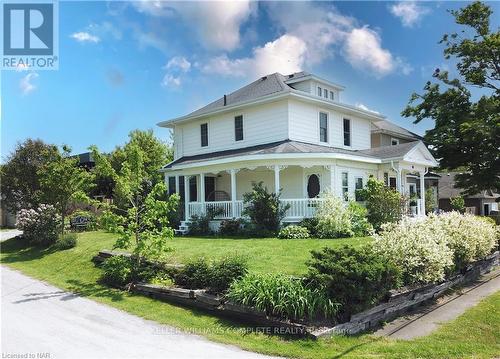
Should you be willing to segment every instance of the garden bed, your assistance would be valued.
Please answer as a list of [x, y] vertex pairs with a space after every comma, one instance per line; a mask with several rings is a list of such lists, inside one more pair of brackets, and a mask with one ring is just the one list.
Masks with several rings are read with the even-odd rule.
[[[223, 297], [211, 294], [204, 290], [195, 290], [144, 283], [138, 283], [130, 287], [134, 292], [162, 300], [217, 313], [221, 316], [251, 324], [269, 328], [267, 332], [317, 338], [339, 334], [345, 334], [350, 335], [359, 333], [378, 326], [383, 322], [396, 318], [416, 307], [441, 296], [449, 289], [455, 286], [468, 283], [476, 279], [481, 275], [490, 271], [499, 263], [499, 251], [485, 258], [470, 265], [464, 274], [455, 275], [444, 282], [411, 288], [403, 288], [396, 291], [392, 291], [387, 301], [369, 309], [351, 316], [349, 321], [335, 325], [324, 323], [298, 323], [269, 316], [252, 308], [225, 301]], [[94, 262], [101, 262], [105, 259], [115, 255], [131, 255], [126, 253], [103, 250], [94, 258]]]

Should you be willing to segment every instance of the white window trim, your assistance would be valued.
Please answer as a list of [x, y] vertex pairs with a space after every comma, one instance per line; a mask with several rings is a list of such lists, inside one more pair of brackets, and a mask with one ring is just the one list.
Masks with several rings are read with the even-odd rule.
[[317, 88], [316, 92], [317, 96], [322, 97], [323, 97], [323, 88], [319, 86], [317, 86]]
[[[236, 115], [233, 116], [234, 140], [234, 143], [243, 143], [245, 140], [245, 122], [243, 113]], [[237, 116], [241, 116], [242, 118], [242, 137], [244, 137], [240, 140], [236, 140], [236, 122], [235, 124], [236, 118]]]
[[319, 196], [320, 196], [323, 190], [324, 186], [323, 181], [323, 177], [321, 173], [316, 171], [305, 171], [303, 177], [304, 182], [303, 183], [303, 198], [309, 199], [307, 189], [308, 183], [310, 176], [314, 175], [318, 176], [320, 189], [318, 197]]
[[[331, 140], [330, 129], [331, 129], [330, 112], [322, 109], [319, 109], [317, 118], [318, 144], [327, 144], [329, 145]], [[320, 128], [321, 123], [320, 119], [321, 113], [325, 113], [327, 116], [327, 141], [325, 142], [321, 141], [321, 132]]]
[[[349, 183], [350, 185], [349, 176], [349, 171], [345, 170], [341, 170], [340, 175], [340, 179], [341, 199], [344, 201], [349, 201], [351, 195], [350, 192], [350, 188]], [[344, 186], [343, 180], [344, 174], [347, 174], [347, 186]], [[344, 189], [347, 188], [347, 198], [344, 197]]]
[[[394, 145], [398, 145], [400, 144], [400, 140], [396, 138], [391, 137], [391, 146]], [[393, 141], [397, 142], [395, 143], [397, 144], [393, 144]]]
[[[353, 144], [352, 138], [353, 126], [353, 122], [351, 118], [342, 117], [342, 144], [344, 148], [352, 148]], [[344, 120], [348, 120], [349, 122], [349, 141], [350, 145], [345, 145], [344, 136]]]
[[[202, 149], [206, 149], [210, 147], [210, 142], [211, 144], [210, 137], [210, 133], [211, 133], [210, 129], [210, 125], [209, 121], [205, 121], [207, 122], [200, 122], [198, 127], [200, 132], [199, 133], [200, 137], [199, 138], [200, 142], [199, 143], [199, 148]], [[201, 131], [201, 127], [203, 124], [207, 124], [207, 146], [202, 146]]]

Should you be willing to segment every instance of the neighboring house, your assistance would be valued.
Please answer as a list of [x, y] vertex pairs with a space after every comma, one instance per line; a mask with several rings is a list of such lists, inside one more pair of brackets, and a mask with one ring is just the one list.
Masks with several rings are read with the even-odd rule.
[[[304, 72], [284, 76], [278, 73], [270, 74], [187, 115], [162, 122], [157, 125], [172, 129], [174, 134], [174, 161], [164, 166], [165, 178], [170, 192], [178, 192], [184, 202], [186, 218], [206, 212], [208, 208], [220, 207], [224, 211], [218, 218], [240, 218], [243, 207], [242, 195], [252, 189], [252, 182], [263, 181], [268, 188], [274, 191], [282, 190], [281, 200], [291, 206], [284, 221], [295, 221], [312, 216], [319, 201], [318, 195], [327, 189], [346, 199], [355, 199], [355, 190], [363, 187], [370, 176], [378, 178], [402, 192], [406, 192], [405, 185], [408, 175], [415, 175], [422, 184], [428, 168], [437, 166], [437, 162], [420, 139], [395, 145], [372, 148], [372, 125], [383, 120], [384, 116], [343, 103], [340, 98], [344, 87]], [[424, 192], [418, 202], [418, 213], [422, 213], [425, 206]]]
[[[389, 146], [395, 146], [416, 141], [423, 141], [423, 137], [393, 123], [386, 120], [382, 120], [378, 121], [372, 122], [371, 133], [371, 148]], [[437, 205], [438, 203], [439, 189], [438, 184], [440, 176], [439, 174], [428, 171], [425, 174], [425, 179], [424, 186], [425, 190], [432, 189], [433, 203], [437, 204], [433, 211], [438, 211]], [[420, 182], [418, 176], [410, 173], [403, 179], [403, 186], [407, 195], [412, 196], [420, 196]], [[389, 185], [394, 188], [396, 187], [396, 182], [395, 178], [389, 178]]]
[[[465, 206], [468, 212], [479, 215], [483, 215], [485, 216], [490, 215], [492, 211], [498, 212], [498, 201], [500, 194], [490, 191], [482, 191], [482, 192], [474, 195], [464, 196]], [[439, 183], [439, 209], [446, 211], [451, 211], [450, 199], [456, 197], [461, 196], [462, 188], [455, 188], [455, 176], [458, 172], [452, 172], [450, 173], [442, 173]]]

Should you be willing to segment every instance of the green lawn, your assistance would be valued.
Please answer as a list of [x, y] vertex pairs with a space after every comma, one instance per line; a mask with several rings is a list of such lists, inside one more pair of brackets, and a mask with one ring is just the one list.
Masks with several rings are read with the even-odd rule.
[[[112, 235], [97, 232], [80, 234], [78, 246], [67, 251], [57, 252], [24, 247], [14, 239], [1, 244], [1, 262], [30, 276], [44, 280], [60, 288], [76, 292], [95, 300], [145, 318], [191, 331], [199, 331], [212, 340], [237, 345], [246, 349], [269, 354], [300, 358], [372, 357], [409, 358], [468, 358], [473, 357], [490, 358], [500, 355], [500, 293], [491, 296], [453, 322], [444, 325], [435, 333], [427, 337], [411, 341], [399, 341], [377, 338], [370, 335], [351, 337], [337, 337], [315, 341], [306, 339], [298, 340], [252, 333], [243, 333], [239, 324], [218, 318], [200, 311], [169, 304], [102, 286], [96, 283], [100, 272], [90, 261], [100, 248], [110, 248], [113, 242]], [[290, 273], [301, 273], [304, 268], [301, 262], [308, 258], [308, 250], [326, 245], [335, 245], [343, 241], [282, 241], [274, 239], [232, 240], [175, 238], [172, 245], [176, 250], [176, 258], [180, 260], [201, 254], [210, 255], [222, 255], [234, 249], [250, 257], [250, 271], [284, 271]], [[353, 241], [360, 244], [362, 239]]]

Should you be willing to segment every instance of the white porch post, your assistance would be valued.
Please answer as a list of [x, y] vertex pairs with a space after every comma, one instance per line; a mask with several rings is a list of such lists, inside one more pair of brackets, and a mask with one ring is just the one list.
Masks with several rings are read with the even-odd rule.
[[185, 206], [185, 220], [188, 221], [190, 217], [189, 212], [189, 176], [185, 175], [184, 178], [184, 188]]
[[179, 194], [180, 193], [179, 186], [179, 175], [177, 175], [179, 174], [175, 175], [175, 193]]
[[420, 192], [421, 202], [420, 200], [421, 207], [420, 211], [421, 215], [425, 216], [425, 183], [424, 179], [425, 175], [425, 172], [421, 171], [419, 174], [420, 180]]
[[238, 172], [234, 169], [230, 169], [231, 191], [231, 207], [232, 217], [236, 219], [236, 172]]
[[203, 210], [205, 210], [205, 177], [204, 173], [200, 173], [200, 201], [202, 209]]
[[274, 168], [274, 175], [275, 189], [275, 193], [278, 194], [280, 190], [280, 167], [279, 165], [275, 165]]

